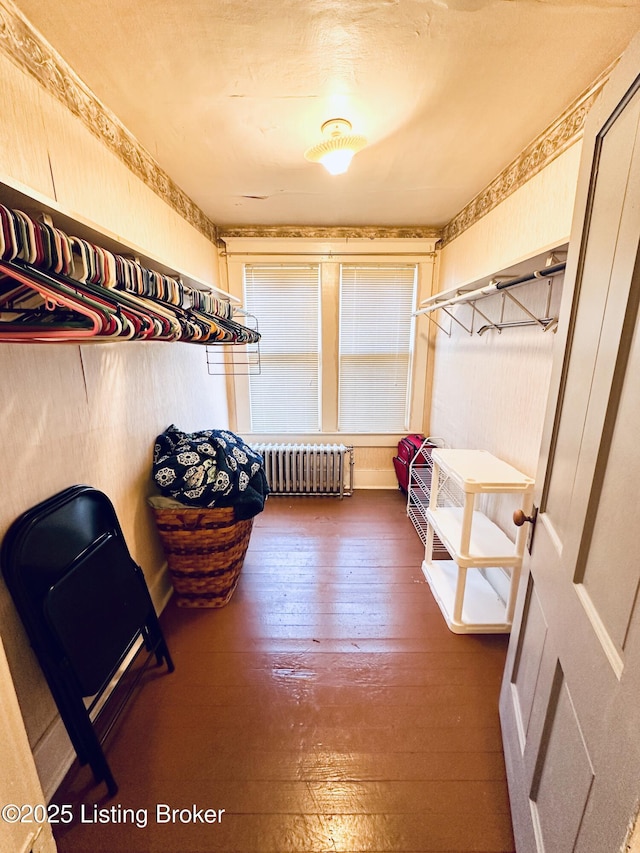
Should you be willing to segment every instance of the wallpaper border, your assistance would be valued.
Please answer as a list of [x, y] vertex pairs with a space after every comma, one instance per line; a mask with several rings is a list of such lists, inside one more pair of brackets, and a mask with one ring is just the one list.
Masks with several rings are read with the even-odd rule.
[[217, 227], [191, 199], [182, 191], [139, 142], [83, 82], [59, 54], [55, 51], [10, 2], [0, 0], [0, 45], [15, 63], [35, 77], [44, 88], [61, 102], [140, 179], [187, 222], [214, 243], [217, 238]]
[[8, 0], [0, 0], [0, 44], [18, 66], [26, 70], [60, 101], [139, 178], [186, 221], [214, 243], [221, 237], [256, 237], [329, 239], [440, 238], [440, 247], [454, 240], [526, 183], [578, 140], [582, 135], [586, 116], [615, 66], [615, 62], [544, 131], [534, 140], [492, 181], [441, 229], [428, 226], [389, 227], [243, 226], [220, 228], [186, 195], [118, 119], [81, 80], [69, 66]]
[[223, 240], [227, 238], [300, 238], [322, 240], [375, 239], [438, 239], [441, 233], [440, 229], [426, 226], [406, 226], [402, 227], [368, 226], [339, 227], [329, 226], [266, 226], [255, 225], [219, 228], [219, 238]]
[[585, 92], [584, 92], [549, 126], [535, 139], [486, 187], [479, 193], [442, 229], [440, 248], [458, 237], [525, 184], [580, 139], [583, 133], [586, 117], [610, 75], [616, 63], [612, 63]]

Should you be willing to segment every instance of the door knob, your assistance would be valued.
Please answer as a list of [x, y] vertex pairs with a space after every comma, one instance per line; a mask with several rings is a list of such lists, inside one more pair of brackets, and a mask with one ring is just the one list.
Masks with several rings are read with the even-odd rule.
[[536, 519], [536, 515], [527, 516], [522, 509], [517, 509], [513, 514], [513, 521], [516, 526], [520, 527], [526, 522], [534, 523]]
[[531, 527], [528, 535], [527, 550], [531, 553], [538, 512], [538, 507], [534, 506], [532, 512], [532, 516], [527, 516], [522, 509], [515, 510], [513, 514], [513, 521], [516, 526], [521, 527], [527, 522], [531, 524]]

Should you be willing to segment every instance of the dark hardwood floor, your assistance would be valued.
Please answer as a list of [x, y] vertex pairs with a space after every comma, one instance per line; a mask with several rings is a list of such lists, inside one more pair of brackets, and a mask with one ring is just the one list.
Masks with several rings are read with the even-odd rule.
[[102, 785], [95, 785], [87, 768], [72, 767], [55, 800], [73, 804], [74, 823], [54, 829], [60, 853], [204, 853], [211, 850], [244, 853], [361, 853], [510, 853], [514, 850], [497, 709], [499, 687], [508, 637], [450, 634], [420, 570], [423, 547], [406, 514], [401, 493], [362, 491], [347, 499], [270, 497], [263, 513], [257, 516], [240, 583], [229, 605], [219, 610], [187, 610], [170, 603], [161, 619], [176, 666], [174, 674], [154, 669], [122, 717], [107, 743], [107, 755], [120, 789], [111, 801]]

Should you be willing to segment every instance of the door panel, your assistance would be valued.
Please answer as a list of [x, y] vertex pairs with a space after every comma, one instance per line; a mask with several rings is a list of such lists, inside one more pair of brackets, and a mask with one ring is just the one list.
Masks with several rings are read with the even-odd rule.
[[531, 579], [530, 580], [524, 610], [523, 626], [519, 635], [512, 676], [512, 699], [517, 717], [518, 731], [521, 749], [524, 750], [530, 722], [535, 693], [538, 682], [547, 633], [546, 621]]
[[640, 291], [640, 35], [618, 66], [586, 125], [578, 196], [561, 313], [564, 332], [559, 337], [537, 480], [537, 496], [540, 506], [534, 545], [523, 574], [500, 702], [507, 769], [518, 853], [618, 853], [640, 801], [640, 624], [638, 596], [640, 580], [635, 513], [640, 491], [640, 445], [637, 439], [640, 410], [640, 332], [638, 326]]
[[568, 851], [573, 849], [573, 842], [577, 835], [594, 776], [593, 768], [570, 693], [561, 668], [557, 664], [550, 700], [548, 704], [542, 743], [538, 758], [534, 783], [531, 792], [533, 807], [534, 826], [542, 849], [550, 851]]
[[[619, 397], [612, 402], [618, 409], [612, 434], [606, 447], [602, 447], [598, 468], [603, 470], [601, 487], [593, 490], [587, 515], [591, 519], [592, 538], [584, 543], [586, 554], [579, 556], [574, 581], [582, 587], [581, 595], [584, 604], [596, 613], [622, 665], [625, 645], [638, 589], [637, 553], [628, 544], [629, 527], [634, 524], [635, 509], [638, 504], [638, 490], [637, 469], [628, 461], [638, 454], [638, 426], [640, 422], [640, 385], [635, 377], [640, 377], [640, 337], [635, 328], [630, 355]], [[606, 573], [598, 569], [604, 565], [609, 566]]]
[[[614, 327], [619, 315], [610, 316], [606, 330], [603, 322], [607, 308], [612, 311], [611, 277], [619, 242], [620, 219], [627, 200], [627, 189], [634, 147], [629, 145], [627, 136], [636, 130], [640, 113], [640, 93], [637, 93], [631, 110], [627, 109], [599, 136], [595, 156], [597, 169], [591, 189], [590, 208], [579, 286], [580, 295], [575, 318], [575, 336], [571, 350], [557, 436], [553, 464], [549, 473], [545, 509], [562, 539], [575, 484], [576, 463], [583, 446], [583, 424], [575, 417], [579, 413], [585, 413], [592, 394], [594, 365], [603, 347], [615, 346], [620, 331]], [[563, 418], [564, 411], [569, 411], [569, 417]]]

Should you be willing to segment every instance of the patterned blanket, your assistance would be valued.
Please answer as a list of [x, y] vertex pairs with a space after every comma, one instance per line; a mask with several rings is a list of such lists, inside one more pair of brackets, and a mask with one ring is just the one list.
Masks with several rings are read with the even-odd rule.
[[153, 479], [162, 494], [175, 499], [188, 506], [207, 507], [223, 507], [234, 506], [238, 520], [248, 519], [262, 511], [269, 491], [261, 455], [253, 450], [238, 436], [227, 430], [205, 430], [193, 433], [182, 432], [174, 424], [156, 438], [153, 461]]

